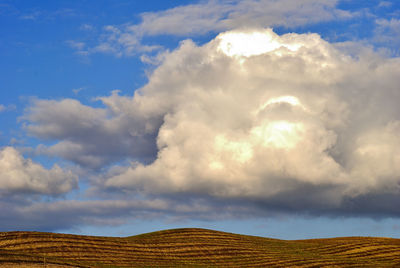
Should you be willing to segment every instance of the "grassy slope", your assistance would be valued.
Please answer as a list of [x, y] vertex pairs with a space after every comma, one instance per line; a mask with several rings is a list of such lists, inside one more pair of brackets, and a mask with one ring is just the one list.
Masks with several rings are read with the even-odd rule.
[[302, 267], [343, 266], [365, 267], [400, 266], [400, 239], [359, 237], [288, 241], [227, 233], [202, 229], [177, 229], [157, 232], [124, 238], [100, 237], [34, 232], [14, 232], [0, 233], [0, 266], [5, 263], [18, 264], [28, 268], [28, 264], [37, 267], [44, 266], [44, 261], [49, 268], [53, 264], [62, 267], [181, 267], [187, 266], [204, 267], [261, 267], [272, 266], [291, 267], [295, 266]]

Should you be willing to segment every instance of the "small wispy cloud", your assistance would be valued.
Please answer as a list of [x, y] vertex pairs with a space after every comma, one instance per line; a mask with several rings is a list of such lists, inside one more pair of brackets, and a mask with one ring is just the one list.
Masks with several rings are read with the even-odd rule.
[[0, 104], [0, 112], [11, 111], [12, 111], [16, 109], [16, 105], [12, 104], [11, 104], [7, 106]]
[[35, 8], [29, 12], [19, 15], [18, 19], [25, 20], [29, 20], [36, 21], [40, 19], [41, 20], [53, 20], [59, 18], [69, 18], [74, 17], [78, 15], [77, 11], [75, 9], [67, 8], [62, 8], [55, 10], [52, 11], [48, 10]]
[[71, 8], [61, 8], [55, 11], [50, 13], [49, 15], [52, 17], [74, 17], [78, 15], [76, 10]]
[[86, 43], [84, 42], [72, 40], [67, 40], [65, 43], [71, 48], [74, 50], [75, 50], [75, 54], [82, 56], [83, 59], [87, 59], [87, 56], [89, 56], [91, 52], [92, 49], [87, 47]]
[[78, 88], [72, 89], [72, 92], [76, 95], [77, 95], [82, 91], [86, 89], [86, 87], [82, 87]]
[[93, 26], [89, 24], [82, 24], [79, 28], [80, 30], [85, 31], [90, 31], [94, 30], [94, 26]]
[[67, 42], [66, 40], [67, 45], [74, 49], [78, 50], [80, 51], [84, 49], [86, 45], [84, 42], [80, 42], [72, 40], [68, 40]]
[[381, 1], [378, 5], [378, 7], [385, 8], [391, 7], [392, 5], [392, 3], [388, 1]]
[[40, 11], [34, 11], [34, 12], [27, 14], [21, 15], [19, 18], [23, 20], [36, 20], [42, 15], [44, 14]]

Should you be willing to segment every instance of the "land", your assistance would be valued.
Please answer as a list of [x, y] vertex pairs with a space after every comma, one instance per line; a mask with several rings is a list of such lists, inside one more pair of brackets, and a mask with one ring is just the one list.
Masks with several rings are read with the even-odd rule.
[[193, 228], [187, 228], [161, 231], [123, 238], [87, 236], [38, 232], [0, 232], [0, 267], [272, 267], [400, 267], [400, 239], [368, 237], [350, 237], [323, 239], [293, 240], [282, 240], [242, 235], [210, 230]]

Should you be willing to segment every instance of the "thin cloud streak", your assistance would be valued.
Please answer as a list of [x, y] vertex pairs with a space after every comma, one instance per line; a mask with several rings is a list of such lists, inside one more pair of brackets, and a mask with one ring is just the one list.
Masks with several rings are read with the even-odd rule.
[[116, 55], [117, 57], [135, 55], [162, 49], [162, 46], [154, 45], [147, 45], [142, 40], [147, 37], [164, 35], [173, 36], [192, 37], [244, 27], [263, 27], [282, 26], [288, 28], [302, 26], [325, 21], [350, 19], [358, 14], [336, 8], [337, 1], [318, 0], [296, 1], [287, 0], [281, 1], [261, 0], [227, 1], [209, 0], [190, 5], [180, 6], [157, 12], [147, 12], [141, 14], [141, 23], [137, 24], [127, 23], [123, 25], [111, 25], [105, 26], [97, 45], [85, 49], [76, 47], [82, 54], [101, 53], [108, 53]]

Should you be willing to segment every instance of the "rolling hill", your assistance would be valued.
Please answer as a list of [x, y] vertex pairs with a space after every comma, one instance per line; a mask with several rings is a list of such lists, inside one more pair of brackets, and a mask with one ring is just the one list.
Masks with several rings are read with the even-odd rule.
[[290, 241], [235, 234], [203, 229], [191, 228], [161, 231], [123, 238], [86, 236], [38, 232], [6, 232], [0, 233], [0, 267], [188, 267], [266, 267], [271, 266], [282, 267], [400, 267], [400, 239], [364, 237], [353, 237], [322, 239], [296, 240]]

